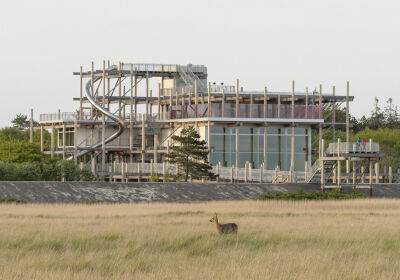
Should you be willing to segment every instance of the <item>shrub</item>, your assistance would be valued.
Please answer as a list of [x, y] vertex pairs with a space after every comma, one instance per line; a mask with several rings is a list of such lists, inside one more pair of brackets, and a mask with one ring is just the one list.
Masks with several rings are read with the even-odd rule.
[[274, 194], [268, 193], [259, 196], [259, 199], [264, 200], [273, 200], [271, 199], [278, 200], [325, 200], [329, 199], [333, 200], [342, 199], [352, 199], [365, 198], [365, 196], [356, 189], [354, 190], [352, 194], [346, 194], [340, 193], [339, 189], [335, 189], [330, 192], [322, 193], [323, 192], [306, 193], [302, 190], [299, 190], [295, 193], [284, 193], [278, 192]]
[[152, 174], [149, 180], [149, 182], [159, 182], [159, 178], [158, 178], [157, 174], [153, 173], [155, 174]]
[[23, 201], [15, 198], [9, 197], [7, 198], [0, 198], [0, 203], [17, 203], [15, 204], [27, 203]]

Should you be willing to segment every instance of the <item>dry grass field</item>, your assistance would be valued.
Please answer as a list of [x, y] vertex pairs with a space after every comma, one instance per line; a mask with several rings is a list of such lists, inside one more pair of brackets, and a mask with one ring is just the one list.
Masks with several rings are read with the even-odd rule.
[[[400, 200], [365, 200], [351, 201], [324, 201], [294, 202], [271, 201], [261, 202], [252, 201], [179, 204], [63, 205], [0, 205], [0, 279], [308, 279], [400, 279]], [[235, 236], [218, 236], [215, 229], [209, 220], [214, 212], [218, 212], [220, 222], [236, 222], [239, 226], [239, 240], [237, 246]]]

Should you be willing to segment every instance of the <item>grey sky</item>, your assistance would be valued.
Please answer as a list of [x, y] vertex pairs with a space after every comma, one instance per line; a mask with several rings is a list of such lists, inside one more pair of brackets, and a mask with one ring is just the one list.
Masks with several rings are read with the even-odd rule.
[[400, 104], [400, 80], [399, 76], [400, 54], [400, 0], [331, 0], [223, 1], [176, 1], [172, 0], [132, 1], [38, 1], [6, 1], [1, 4], [0, 25], [0, 92], [1, 98], [0, 127], [6, 126], [17, 113], [28, 113], [30, 108], [34, 108], [36, 120], [40, 112], [72, 111], [75, 107], [72, 97], [79, 94], [79, 79], [71, 75], [81, 65], [88, 69], [92, 60], [99, 66], [104, 58], [114, 61], [154, 63], [203, 64], [208, 66], [209, 80], [232, 85], [237, 77], [245, 89], [261, 90], [265, 85], [271, 90], [290, 91], [291, 80], [296, 80], [296, 90], [303, 90], [307, 86], [312, 89], [322, 83], [324, 91], [331, 91], [332, 85], [336, 85], [338, 95], [344, 93], [346, 80], [350, 80], [350, 93], [355, 96], [355, 102], [351, 106], [351, 112], [358, 116], [370, 113], [375, 95], [383, 101], [392, 96], [396, 104]]

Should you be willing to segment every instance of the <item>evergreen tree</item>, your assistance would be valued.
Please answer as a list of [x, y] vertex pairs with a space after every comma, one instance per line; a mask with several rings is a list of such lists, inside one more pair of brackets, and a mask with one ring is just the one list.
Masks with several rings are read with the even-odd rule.
[[379, 99], [376, 97], [375, 96], [374, 103], [374, 109], [371, 113], [371, 116], [368, 121], [368, 127], [370, 127], [372, 129], [377, 129], [381, 127], [384, 127], [385, 123], [385, 120], [384, 115], [380, 107], [379, 106]]
[[397, 106], [394, 106], [392, 98], [389, 98], [383, 112], [385, 120], [385, 127], [392, 129], [398, 127], [400, 127], [400, 123]]
[[209, 152], [206, 146], [206, 142], [204, 140], [200, 140], [200, 136], [193, 126], [190, 126], [185, 128], [181, 131], [180, 136], [172, 136], [172, 139], [178, 143], [178, 145], [173, 146], [170, 154], [166, 156], [168, 161], [174, 164], [178, 164], [179, 170], [183, 172], [186, 183], [190, 174], [194, 178], [199, 178], [205, 176], [209, 177], [213, 177], [215, 175], [211, 172], [212, 168], [207, 159], [207, 157]]

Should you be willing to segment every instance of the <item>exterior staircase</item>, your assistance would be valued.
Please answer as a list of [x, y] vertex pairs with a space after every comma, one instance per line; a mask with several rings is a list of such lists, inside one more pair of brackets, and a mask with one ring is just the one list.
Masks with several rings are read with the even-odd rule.
[[321, 173], [323, 167], [326, 174], [328, 173], [332, 173], [333, 170], [337, 163], [337, 161], [335, 160], [324, 160], [324, 166], [321, 166], [321, 162], [318, 158], [313, 166], [311, 170], [308, 174], [306, 179], [306, 183], [320, 183], [321, 181]]

